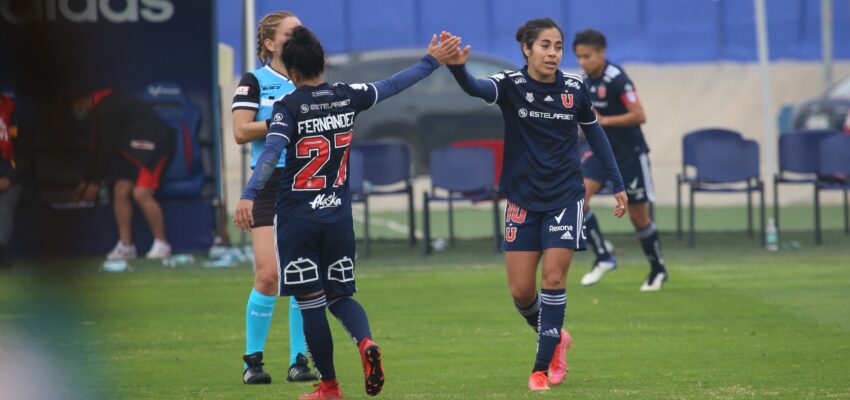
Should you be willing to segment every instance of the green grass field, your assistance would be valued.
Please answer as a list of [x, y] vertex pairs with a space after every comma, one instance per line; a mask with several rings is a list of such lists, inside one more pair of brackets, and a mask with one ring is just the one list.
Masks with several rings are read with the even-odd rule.
[[[547, 393], [528, 393], [526, 385], [535, 352], [535, 336], [511, 305], [501, 264], [502, 258], [487, 239], [461, 240], [456, 246], [425, 259], [401, 241], [377, 241], [371, 258], [358, 260], [358, 298], [369, 313], [375, 339], [382, 345], [388, 384], [379, 399], [521, 399], [526, 398], [627, 399], [850, 399], [850, 237], [841, 232], [840, 211], [831, 208], [825, 246], [813, 247], [806, 209], [788, 211], [789, 230], [781, 240], [800, 242], [801, 249], [766, 252], [744, 233], [721, 230], [743, 228], [738, 209], [721, 209], [699, 217], [711, 232], [702, 233], [694, 250], [668, 232], [662, 238], [671, 279], [662, 292], [646, 294], [637, 290], [647, 271], [639, 245], [627, 233], [629, 223], [603, 220], [620, 252], [621, 267], [596, 287], [582, 288], [577, 282], [592, 261], [589, 254], [578, 254], [569, 278], [567, 325], [576, 343], [568, 354], [571, 370], [565, 384]], [[22, 343], [55, 355], [78, 382], [70, 398], [171, 399], [289, 399], [311, 390], [311, 385], [284, 383], [288, 357], [287, 321], [280, 301], [267, 346], [266, 367], [276, 381], [264, 387], [247, 387], [240, 382], [241, 356], [244, 346], [244, 309], [253, 276], [249, 266], [210, 271], [196, 265], [170, 269], [148, 262], [135, 262], [133, 273], [109, 274], [97, 272], [100, 259], [32, 260], [0, 277], [0, 360], [14, 344], [2, 338], [15, 331]], [[337, 371], [347, 398], [365, 399], [357, 349], [333, 318]], [[474, 220], [475, 210], [460, 217], [465, 237], [487, 235], [489, 219]], [[38, 275], [21, 270], [46, 264], [58, 267]]]

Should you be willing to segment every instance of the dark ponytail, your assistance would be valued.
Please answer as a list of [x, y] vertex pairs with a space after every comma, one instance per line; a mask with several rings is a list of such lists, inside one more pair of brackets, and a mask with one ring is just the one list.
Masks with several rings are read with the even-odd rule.
[[[525, 43], [527, 48], [531, 49], [534, 42], [538, 37], [541, 31], [551, 28], [555, 28], [560, 32], [562, 41], [563, 41], [563, 32], [556, 22], [550, 18], [535, 19], [527, 21], [526, 23], [519, 27], [516, 33], [516, 39], [519, 43], [522, 51], [522, 44]], [[523, 51], [523, 56], [526, 58]]]
[[281, 56], [283, 62], [287, 69], [296, 70], [303, 79], [315, 78], [323, 73], [325, 58], [323, 48], [321, 44], [313, 32], [304, 26], [298, 26], [293, 29], [291, 38], [284, 44]]

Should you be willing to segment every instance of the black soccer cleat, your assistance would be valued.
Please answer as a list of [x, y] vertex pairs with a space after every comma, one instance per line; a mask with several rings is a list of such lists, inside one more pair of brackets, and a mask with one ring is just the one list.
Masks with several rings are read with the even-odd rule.
[[308, 364], [308, 360], [306, 356], [300, 353], [298, 353], [294, 364], [289, 367], [287, 379], [288, 382], [306, 382], [319, 380], [319, 378], [315, 373], [311, 372]]
[[257, 352], [249, 355], [244, 355], [243, 359], [247, 367], [243, 373], [243, 384], [271, 384], [271, 376], [263, 370], [263, 352]]

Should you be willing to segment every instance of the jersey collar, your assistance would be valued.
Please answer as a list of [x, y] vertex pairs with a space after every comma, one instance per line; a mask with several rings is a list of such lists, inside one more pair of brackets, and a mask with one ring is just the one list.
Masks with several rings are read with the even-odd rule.
[[269, 65], [265, 65], [265, 67], [264, 68], [274, 75], [279, 78], [288, 81], [286, 82], [291, 82], [290, 79], [285, 76], [274, 69]]

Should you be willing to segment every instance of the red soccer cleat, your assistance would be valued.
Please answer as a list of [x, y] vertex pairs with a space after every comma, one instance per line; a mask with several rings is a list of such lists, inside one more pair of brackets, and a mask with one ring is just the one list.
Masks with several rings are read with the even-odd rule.
[[381, 391], [384, 385], [384, 373], [381, 362], [381, 351], [379, 346], [369, 338], [365, 338], [358, 345], [364, 370], [365, 382], [365, 390], [368, 396], [377, 396]]
[[531, 391], [541, 391], [550, 390], [548, 383], [548, 378], [544, 371], [535, 371], [530, 375], [528, 386]]
[[566, 351], [570, 348], [572, 341], [571, 337], [565, 329], [561, 329], [560, 341], [556, 347], [555, 352], [551, 361], [548, 372], [549, 382], [554, 385], [558, 385], [562, 383], [566, 376], [568, 371], [566, 356]]
[[321, 380], [320, 384], [315, 384], [316, 389], [314, 392], [301, 396], [298, 400], [329, 400], [334, 399], [343, 400], [344, 396], [339, 388], [339, 382], [336, 379], [332, 380]]

